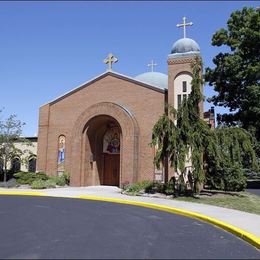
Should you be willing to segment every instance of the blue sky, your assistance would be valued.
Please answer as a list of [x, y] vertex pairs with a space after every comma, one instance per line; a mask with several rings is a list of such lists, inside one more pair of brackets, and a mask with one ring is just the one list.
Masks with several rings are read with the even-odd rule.
[[[102, 61], [110, 51], [120, 60], [114, 66], [114, 71], [133, 77], [149, 70], [147, 65], [152, 58], [158, 65], [155, 70], [167, 74], [167, 57], [174, 42], [183, 36], [182, 29], [177, 28], [176, 24], [182, 22], [183, 15], [195, 24], [187, 29], [187, 37], [193, 38], [200, 45], [204, 66], [213, 66], [212, 61], [213, 57], [224, 48], [210, 46], [213, 33], [225, 26], [232, 11], [248, 6], [254, 7], [259, 6], [258, 2], [250, 1], [215, 1], [137, 2], [111, 2], [50, 2], [0, 2], [0, 81], [1, 97], [0, 108], [5, 108], [3, 115], [7, 116], [13, 113], [17, 115], [20, 120], [26, 123], [23, 133], [27, 136], [34, 136], [37, 132], [39, 107], [68, 91], [102, 73], [106, 70], [106, 65]], [[206, 85], [203, 93], [207, 98], [213, 94], [213, 90]], [[205, 102], [205, 111], [213, 104]], [[216, 112], [221, 112], [224, 108], [216, 108]]]

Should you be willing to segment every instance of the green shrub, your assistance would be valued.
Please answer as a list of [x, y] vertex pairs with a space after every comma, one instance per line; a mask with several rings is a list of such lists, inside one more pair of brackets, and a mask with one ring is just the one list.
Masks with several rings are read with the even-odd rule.
[[61, 176], [53, 176], [50, 178], [56, 185], [61, 186], [65, 186], [66, 184], [66, 180]]
[[19, 173], [15, 173], [14, 176], [18, 184], [27, 184], [31, 185], [35, 180], [47, 180], [49, 178], [46, 174], [41, 172], [37, 173], [31, 172], [17, 172]]
[[233, 167], [229, 169], [228, 170], [224, 176], [224, 178], [223, 180], [225, 185], [224, 186], [224, 190], [229, 191], [241, 191], [245, 189], [247, 185], [246, 179], [247, 181], [247, 179], [242, 169], [238, 167]]
[[43, 181], [45, 182], [46, 189], [47, 188], [56, 188], [56, 182], [54, 180], [50, 179], [48, 180]]
[[19, 173], [15, 173], [14, 176], [18, 184], [30, 184], [28, 185], [32, 184], [33, 181], [36, 180], [36, 174], [32, 172], [17, 172]]
[[148, 188], [147, 187], [151, 186], [152, 182], [152, 181], [145, 180], [141, 182], [139, 182], [125, 186], [124, 189], [125, 191], [131, 193], [135, 194], [139, 192], [144, 191]]
[[67, 186], [68, 185], [70, 184], [70, 176], [68, 172], [64, 172], [63, 175], [62, 175], [65, 180]]
[[39, 173], [34, 173], [36, 174], [36, 178], [39, 179], [44, 180], [48, 180], [49, 178], [48, 174], [47, 176], [46, 173], [42, 172], [37, 172]]
[[211, 176], [211, 178], [207, 180], [210, 187], [211, 188], [220, 190], [231, 191], [241, 191], [245, 189], [247, 185], [247, 177], [246, 177], [244, 172], [240, 167], [236, 166], [229, 168], [224, 168], [220, 170], [217, 171], [215, 175]]
[[164, 193], [165, 189], [165, 185], [163, 183], [157, 182], [151, 182], [149, 186], [148, 184], [145, 188], [145, 192], [148, 193]]
[[46, 189], [47, 187], [46, 181], [39, 179], [34, 181], [33, 181], [31, 185], [31, 188], [34, 189]]
[[60, 186], [64, 186], [69, 184], [69, 179], [68, 175], [64, 173], [65, 174], [63, 174], [60, 176], [53, 176], [49, 178], [54, 182], [55, 182], [56, 185]]

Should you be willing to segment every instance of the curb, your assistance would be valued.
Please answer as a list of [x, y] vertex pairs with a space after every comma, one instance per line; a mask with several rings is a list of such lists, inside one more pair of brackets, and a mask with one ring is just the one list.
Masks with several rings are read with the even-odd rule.
[[20, 191], [22, 192], [18, 191], [0, 191], [0, 195], [18, 195], [33, 196], [48, 196], [44, 193], [40, 192], [30, 192]]
[[66, 198], [83, 199], [87, 200], [102, 201], [129, 205], [140, 206], [150, 208], [167, 212], [184, 216], [201, 220], [219, 227], [235, 235], [249, 243], [259, 249], [260, 249], [260, 238], [248, 232], [236, 227], [211, 217], [198, 213], [186, 210], [179, 209], [167, 206], [150, 203], [137, 201], [128, 200], [122, 199], [110, 198], [95, 196], [79, 195], [81, 196], [57, 196], [49, 195], [45, 193], [41, 192], [26, 192], [20, 191], [22, 192], [14, 191], [0, 191], [0, 195], [15, 195], [36, 196], [55, 197]]

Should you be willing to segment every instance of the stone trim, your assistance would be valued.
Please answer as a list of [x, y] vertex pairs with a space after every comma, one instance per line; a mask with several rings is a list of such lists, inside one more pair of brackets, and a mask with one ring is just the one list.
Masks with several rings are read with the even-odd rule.
[[168, 65], [179, 64], [190, 63], [194, 60], [195, 56], [194, 57], [180, 58], [175, 59], [171, 58], [169, 58], [167, 62], [168, 62]]

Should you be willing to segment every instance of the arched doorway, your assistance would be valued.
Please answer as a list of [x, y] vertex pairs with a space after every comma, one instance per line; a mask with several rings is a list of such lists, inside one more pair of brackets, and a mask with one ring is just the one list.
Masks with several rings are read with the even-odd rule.
[[138, 177], [139, 139], [139, 128], [135, 118], [131, 111], [120, 105], [109, 102], [100, 102], [89, 107], [84, 111], [83, 111], [76, 121], [73, 128], [70, 147], [69, 146], [67, 157], [68, 158], [67, 168], [70, 173], [70, 186], [79, 186], [102, 185], [104, 182], [104, 165], [103, 142], [103, 138], [107, 129], [108, 123], [110, 121], [118, 126], [120, 130], [120, 154], [119, 158], [120, 162], [119, 179], [119, 186], [121, 186], [125, 183], [130, 183], [138, 181]]
[[[92, 183], [92, 185], [101, 185], [120, 186], [120, 145], [122, 136], [122, 132], [119, 124], [113, 117], [105, 115], [100, 115], [91, 119], [87, 124], [85, 132], [86, 136], [86, 159], [90, 158], [90, 167], [86, 167], [86, 178], [87, 184]], [[89, 170], [91, 172], [87, 172]]]

